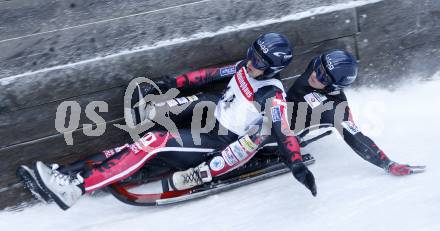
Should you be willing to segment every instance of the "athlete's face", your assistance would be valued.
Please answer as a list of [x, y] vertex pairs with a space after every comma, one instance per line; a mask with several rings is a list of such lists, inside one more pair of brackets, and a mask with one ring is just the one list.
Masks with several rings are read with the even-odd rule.
[[314, 71], [313, 71], [310, 76], [308, 80], [309, 85], [312, 87], [316, 89], [324, 89], [325, 87], [325, 85], [320, 82], [317, 78], [316, 72]]
[[251, 61], [249, 60], [246, 65], [248, 74], [253, 78], [259, 77], [259, 76], [263, 75], [264, 71], [258, 69], [253, 66]]

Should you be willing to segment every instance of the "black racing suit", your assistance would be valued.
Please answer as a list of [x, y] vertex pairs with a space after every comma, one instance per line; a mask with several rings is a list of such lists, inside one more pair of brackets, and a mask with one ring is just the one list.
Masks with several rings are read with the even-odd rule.
[[[311, 87], [308, 83], [308, 79], [312, 72], [312, 64], [310, 64], [306, 70], [294, 83], [287, 93], [287, 102], [294, 102], [292, 117], [291, 129], [298, 132], [306, 128], [335, 127], [338, 132], [342, 135], [346, 143], [360, 156], [364, 159], [377, 166], [386, 169], [391, 162], [382, 150], [368, 137], [364, 135], [354, 123], [347, 101], [347, 98], [343, 90], [331, 92], [327, 92], [323, 90], [318, 90]], [[310, 99], [308, 103], [305, 98]]]

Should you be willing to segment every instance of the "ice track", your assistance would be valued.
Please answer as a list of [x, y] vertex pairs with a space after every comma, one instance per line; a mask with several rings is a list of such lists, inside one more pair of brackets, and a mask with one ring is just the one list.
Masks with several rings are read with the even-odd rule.
[[335, 134], [321, 140], [307, 147], [304, 151], [312, 153], [318, 161], [310, 167], [316, 177], [319, 195], [315, 198], [289, 174], [284, 175], [248, 186], [195, 201], [166, 207], [134, 207], [123, 204], [109, 195], [98, 197], [85, 196], [71, 209], [64, 212], [55, 205], [36, 205], [18, 212], [0, 212], [0, 230], [82, 230], [155, 230], [241, 230], [327, 230], [368, 230], [431, 231], [440, 230], [440, 158], [438, 145], [440, 124], [440, 106], [438, 94], [440, 90], [440, 74], [437, 73], [433, 81], [408, 83], [393, 91], [362, 88], [357, 90], [348, 90], [347, 93], [357, 125], [378, 144], [390, 158], [398, 162], [416, 164], [426, 164], [428, 168], [427, 173], [405, 177], [394, 177], [361, 159]]

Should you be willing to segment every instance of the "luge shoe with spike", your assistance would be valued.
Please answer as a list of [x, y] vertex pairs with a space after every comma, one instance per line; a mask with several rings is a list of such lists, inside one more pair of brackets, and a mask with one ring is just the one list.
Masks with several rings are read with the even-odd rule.
[[40, 185], [47, 191], [61, 209], [66, 210], [72, 206], [81, 196], [84, 192], [84, 190], [81, 186], [83, 179], [79, 174], [75, 176], [59, 173], [61, 172], [57, 171], [58, 165], [54, 164], [51, 168], [46, 165], [43, 162], [39, 161], [35, 163], [35, 167], [34, 169], [36, 177]]
[[53, 201], [48, 192], [44, 190], [38, 182], [35, 175], [34, 171], [30, 168], [25, 165], [20, 165], [22, 166], [19, 166], [16, 173], [17, 175], [21, 180], [25, 188], [27, 188], [37, 200], [47, 203]]

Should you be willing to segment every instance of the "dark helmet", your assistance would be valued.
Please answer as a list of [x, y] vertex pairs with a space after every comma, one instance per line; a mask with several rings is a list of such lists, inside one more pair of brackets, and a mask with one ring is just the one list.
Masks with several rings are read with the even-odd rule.
[[352, 54], [344, 50], [331, 50], [333, 51], [326, 52], [314, 59], [314, 69], [316, 73], [318, 80], [325, 85], [327, 90], [338, 90], [348, 86], [354, 82], [357, 76], [358, 68], [356, 59], [354, 58]]
[[266, 75], [269, 74], [273, 74], [277, 73], [287, 66], [291, 62], [293, 55], [293, 49], [288, 40], [285, 36], [277, 33], [266, 33], [257, 38], [257, 39], [247, 51], [247, 60], [251, 60], [253, 66], [260, 70], [264, 70]]

